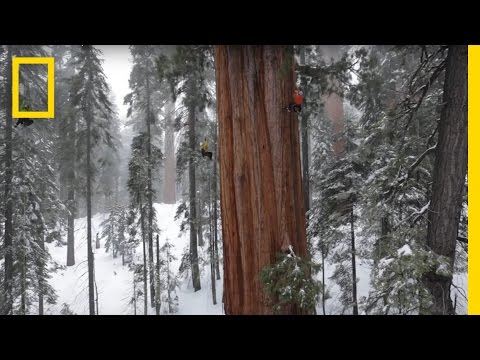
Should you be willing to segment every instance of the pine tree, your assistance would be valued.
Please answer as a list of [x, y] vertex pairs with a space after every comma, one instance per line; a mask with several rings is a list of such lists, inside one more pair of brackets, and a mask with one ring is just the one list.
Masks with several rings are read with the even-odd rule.
[[[24, 132], [13, 140], [23, 149], [16, 154], [15, 161], [14, 180], [17, 185], [13, 194], [18, 205], [14, 215], [14, 225], [17, 230], [14, 237], [15, 267], [18, 271], [17, 285], [20, 307], [16, 311], [20, 314], [30, 313], [30, 307], [38, 301], [38, 314], [44, 314], [44, 299], [49, 304], [55, 304], [56, 299], [55, 290], [47, 283], [50, 277], [47, 267], [50, 257], [44, 243], [60, 239], [58, 230], [61, 226], [57, 219], [63, 207], [59, 199], [53, 169], [53, 147], [52, 140], [48, 141], [49, 128], [50, 124], [36, 124], [35, 128]], [[43, 181], [39, 182], [34, 179], [41, 177]]]
[[108, 218], [103, 221], [100, 225], [102, 229], [101, 239], [105, 239], [105, 251], [108, 252], [111, 248], [113, 258], [116, 258], [119, 251], [122, 258], [122, 265], [124, 265], [125, 250], [124, 252], [126, 240], [125, 234], [127, 225], [127, 212], [125, 207], [115, 204], [111, 209]]
[[197, 134], [199, 119], [207, 106], [212, 103], [211, 94], [208, 88], [209, 80], [212, 80], [212, 68], [213, 64], [210, 46], [176, 46], [175, 52], [169, 56], [159, 56], [157, 63], [157, 67], [160, 79], [167, 79], [170, 84], [174, 99], [181, 96], [182, 105], [184, 110], [182, 114], [186, 119], [183, 124], [177, 127], [187, 127], [185, 139], [180, 144], [177, 154], [177, 171], [181, 177], [184, 171], [188, 168], [189, 196], [188, 214], [190, 237], [190, 266], [194, 291], [200, 290], [200, 261], [198, 248], [199, 234], [203, 234], [201, 229], [202, 225], [199, 219], [198, 208], [200, 204], [197, 197], [196, 165], [201, 158], [198, 149], [201, 139], [201, 134]]
[[109, 89], [103, 71], [100, 58], [101, 52], [90, 45], [83, 45], [79, 50], [74, 53], [75, 59], [74, 65], [79, 68], [79, 72], [73, 77], [72, 83], [73, 105], [78, 106], [81, 111], [85, 126], [79, 135], [79, 147], [84, 148], [86, 156], [84, 165], [86, 174], [86, 196], [87, 218], [87, 237], [89, 292], [89, 311], [90, 315], [95, 315], [94, 276], [94, 263], [92, 247], [92, 229], [91, 225], [92, 211], [92, 183], [94, 175], [94, 164], [92, 160], [92, 151], [95, 144], [102, 140], [107, 144], [113, 146], [111, 136], [109, 132], [109, 124], [112, 117], [112, 113], [111, 104], [108, 98]]
[[[355, 233], [355, 205], [358, 201], [359, 193], [359, 186], [362, 168], [356, 161], [355, 156], [356, 138], [355, 124], [348, 118], [346, 122], [346, 133], [340, 135], [347, 151], [343, 154], [338, 154], [334, 143], [330, 142], [330, 146], [324, 150], [323, 136], [331, 134], [330, 130], [324, 131], [332, 126], [324, 126], [331, 123], [325, 118], [323, 130], [321, 126], [316, 130], [318, 151], [314, 151], [313, 164], [314, 189], [318, 192], [319, 196], [314, 200], [315, 210], [311, 219], [310, 232], [317, 240], [317, 248], [321, 253], [323, 268], [327, 254], [331, 257], [331, 262], [336, 266], [331, 278], [339, 285], [341, 293], [340, 299], [344, 311], [351, 306], [353, 315], [358, 315], [356, 264]], [[325, 298], [324, 289], [321, 296]], [[325, 307], [323, 299], [322, 304]]]
[[[11, 92], [7, 90], [5, 95], [5, 109], [6, 107], [5, 118], [6, 122], [4, 144], [5, 144], [4, 159], [5, 164], [4, 171], [4, 196], [5, 200], [4, 211], [4, 219], [5, 223], [4, 228], [4, 269], [3, 294], [3, 314], [11, 314], [13, 309], [13, 296], [12, 292], [13, 282], [13, 211], [12, 184], [13, 172], [12, 165], [12, 122], [13, 122], [10, 104], [12, 103]], [[2, 86], [2, 89], [10, 89], [12, 82], [11, 76], [12, 72], [12, 57], [14, 53], [12, 46], [7, 46], [5, 53], [6, 61], [1, 62], [7, 66], [3, 66], [3, 72], [4, 84], [7, 86]]]
[[176, 170], [175, 151], [175, 147], [174, 104], [170, 102], [167, 102], [165, 112], [165, 133], [164, 152], [165, 156], [164, 177], [163, 202], [167, 204], [175, 204], [177, 199], [176, 190]]
[[348, 98], [362, 111], [361, 124], [365, 133], [359, 147], [359, 156], [367, 166], [366, 180], [362, 186], [362, 206], [364, 226], [364, 235], [375, 241], [365, 246], [370, 248], [374, 262], [370, 294], [363, 302], [366, 313], [418, 313], [420, 307], [429, 302], [422, 280], [424, 274], [435, 261], [426, 249], [427, 211], [429, 205], [433, 167], [432, 155], [436, 147], [437, 119], [441, 102], [441, 81], [445, 67], [445, 46], [413, 46], [383, 47], [379, 46], [357, 50], [353, 55], [357, 64], [359, 81], [349, 89]]
[[[141, 235], [143, 247], [143, 264], [142, 266], [143, 272], [144, 292], [143, 290], [144, 302], [144, 315], [147, 315], [148, 302], [147, 297], [147, 267], [146, 238], [144, 214], [145, 214], [144, 203], [146, 184], [146, 169], [148, 165], [146, 162], [143, 135], [138, 135], [132, 139], [132, 145], [131, 158], [129, 162], [129, 174], [128, 185], [131, 201], [131, 212], [138, 208], [140, 226], [141, 230]], [[133, 271], [137, 271], [136, 267]], [[132, 218], [133, 214], [129, 216]]]
[[74, 107], [72, 101], [71, 81], [74, 74], [77, 69], [74, 65], [74, 58], [71, 53], [75, 50], [70, 46], [63, 45], [61, 46], [53, 46], [52, 53], [55, 59], [55, 87], [57, 95], [55, 101], [55, 118], [57, 136], [56, 141], [56, 149], [55, 158], [57, 163], [55, 167], [59, 170], [59, 175], [58, 179], [60, 188], [60, 196], [64, 201], [66, 206], [67, 230], [67, 266], [71, 266], [75, 265], [75, 234], [74, 230], [75, 224], [76, 202], [75, 193], [77, 186], [75, 173], [76, 163], [76, 157], [77, 119], [81, 115], [78, 108]]
[[174, 246], [167, 237], [164, 244], [160, 249], [162, 270], [163, 280], [164, 286], [167, 291], [167, 295], [163, 298], [163, 302], [167, 304], [166, 305], [164, 312], [168, 312], [168, 314], [172, 314], [178, 312], [178, 296], [175, 290], [181, 285], [177, 277], [173, 272], [171, 267], [171, 263], [177, 259], [173, 254], [173, 250]]
[[[151, 263], [147, 261], [147, 249], [146, 245], [148, 241], [146, 222], [146, 214], [148, 211], [148, 206], [144, 203], [147, 198], [148, 184], [148, 173], [147, 169], [149, 165], [146, 154], [146, 134], [142, 133], [133, 138], [131, 148], [131, 158], [129, 162], [129, 177], [127, 186], [130, 194], [131, 208], [131, 212], [135, 210], [139, 217], [139, 225], [141, 229], [141, 236], [143, 244], [143, 255], [144, 263], [142, 268], [144, 273], [143, 276], [144, 283], [145, 315], [147, 312], [147, 283], [148, 279], [147, 272]], [[152, 159], [155, 160], [153, 167], [157, 166], [160, 158], [161, 160], [161, 153], [159, 148], [153, 146]], [[157, 232], [159, 231], [154, 221], [157, 216], [152, 216], [152, 231]]]
[[155, 289], [154, 261], [153, 240], [153, 226], [154, 210], [153, 205], [154, 197], [154, 193], [152, 185], [152, 174], [159, 161], [163, 157], [161, 152], [158, 147], [153, 142], [152, 126], [155, 126], [157, 109], [161, 104], [155, 104], [153, 98], [156, 93], [160, 90], [161, 82], [157, 77], [155, 69], [155, 56], [158, 51], [156, 47], [148, 45], [141, 46], [137, 45], [130, 48], [134, 63], [130, 77], [129, 85], [132, 92], [125, 97], [125, 103], [130, 105], [128, 115], [130, 116], [136, 111], [139, 120], [143, 118], [143, 124], [140, 126], [145, 146], [146, 168], [146, 179], [145, 200], [147, 208], [147, 220], [148, 258], [149, 262], [148, 264], [150, 279], [151, 306], [154, 307], [156, 302]]
[[[5, 249], [9, 242], [8, 235], [11, 235], [11, 245], [6, 253], [4, 266], [5, 272], [5, 281], [2, 281], [2, 290], [5, 290], [1, 306], [7, 314], [30, 314], [35, 306], [39, 314], [44, 314], [44, 303], [54, 304], [56, 300], [55, 292], [48, 282], [51, 270], [47, 266], [51, 259], [45, 244], [55, 241], [60, 241], [62, 222], [59, 218], [59, 214], [63, 209], [58, 197], [58, 189], [55, 184], [53, 149], [55, 138], [52, 120], [36, 121], [33, 128], [17, 128], [9, 133], [8, 129], [12, 124], [12, 118], [7, 124], [5, 144], [11, 144], [10, 156], [6, 156], [9, 152], [7, 148], [4, 154], [7, 166], [0, 171], [4, 174], [7, 204], [1, 204], [5, 211], [5, 238], [4, 243]], [[45, 109], [47, 100], [46, 85], [46, 66], [22, 65], [20, 69], [20, 100], [30, 105], [32, 109]], [[7, 46], [6, 55], [13, 56], [45, 56], [45, 48], [40, 46], [25, 46]], [[11, 88], [11, 75], [2, 76], [11, 64], [7, 60], [0, 77], [5, 82], [6, 88]], [[4, 115], [11, 116], [11, 96], [8, 95], [1, 112], [6, 108]], [[6, 232], [9, 226], [7, 219], [11, 216], [11, 233]], [[9, 207], [8, 201], [12, 202], [11, 213], [7, 215]], [[8, 180], [8, 169], [11, 175], [10, 184]], [[34, 181], [38, 176], [42, 181]]]

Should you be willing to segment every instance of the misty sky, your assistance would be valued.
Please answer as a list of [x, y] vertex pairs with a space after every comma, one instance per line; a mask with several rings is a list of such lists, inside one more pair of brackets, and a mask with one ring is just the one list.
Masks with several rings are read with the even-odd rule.
[[132, 66], [130, 52], [127, 45], [94, 45], [103, 52], [103, 56], [104, 60], [103, 67], [108, 82], [115, 97], [115, 103], [118, 109], [120, 119], [125, 120], [128, 106], [123, 105], [123, 97], [130, 91], [129, 89], [128, 82]]

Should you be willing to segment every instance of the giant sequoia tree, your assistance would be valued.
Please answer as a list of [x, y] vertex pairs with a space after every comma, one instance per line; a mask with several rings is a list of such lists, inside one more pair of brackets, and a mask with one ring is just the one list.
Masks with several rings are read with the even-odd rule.
[[[307, 251], [298, 124], [297, 114], [287, 112], [284, 108], [290, 101], [294, 85], [293, 48], [288, 46], [216, 46], [215, 57], [219, 127], [219, 143], [222, 225], [224, 244], [224, 302], [226, 314], [272, 314], [272, 308], [265, 297], [259, 277], [262, 268], [275, 262], [276, 255], [291, 246], [296, 255], [306, 256]], [[284, 313], [298, 313], [299, 309], [290, 306]]]

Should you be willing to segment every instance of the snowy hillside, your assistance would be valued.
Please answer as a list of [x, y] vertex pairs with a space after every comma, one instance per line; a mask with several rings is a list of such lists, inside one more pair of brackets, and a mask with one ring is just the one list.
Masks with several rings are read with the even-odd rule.
[[[111, 252], [105, 252], [103, 240], [100, 249], [94, 249], [95, 257], [95, 274], [98, 288], [99, 308], [99, 315], [128, 314], [134, 314], [133, 305], [129, 304], [133, 291], [133, 274], [129, 271], [127, 265], [123, 266], [121, 257], [113, 258]], [[59, 270], [52, 276], [51, 283], [59, 297], [55, 306], [47, 307], [46, 314], [59, 314], [63, 303], [67, 303], [72, 311], [77, 314], [88, 314], [88, 283], [86, 233], [86, 218], [76, 219], [75, 226], [75, 251], [76, 265]], [[177, 292], [179, 299], [179, 309], [178, 314], [222, 314], [221, 296], [223, 284], [221, 280], [217, 280], [217, 305], [213, 305], [211, 291], [210, 274], [207, 272], [202, 274], [201, 284], [203, 288], [195, 294], [192, 288], [190, 279], [184, 280]], [[161, 231], [160, 236], [160, 247], [164, 244], [167, 237], [174, 246], [173, 250], [177, 259], [172, 265], [174, 272], [178, 271], [182, 251], [189, 241], [188, 234], [179, 234], [179, 223], [174, 221], [176, 205], [154, 204], [157, 211], [158, 225]], [[56, 247], [50, 244], [50, 251], [54, 260], [63, 266], [66, 261], [66, 247]], [[94, 239], [97, 232], [101, 232], [100, 225], [107, 215], [103, 214], [96, 214], [92, 219], [92, 232]], [[143, 314], [143, 304], [137, 304], [137, 314]], [[148, 308], [151, 314], [155, 314], [155, 309]], [[136, 253], [141, 254], [142, 249], [140, 245]]]

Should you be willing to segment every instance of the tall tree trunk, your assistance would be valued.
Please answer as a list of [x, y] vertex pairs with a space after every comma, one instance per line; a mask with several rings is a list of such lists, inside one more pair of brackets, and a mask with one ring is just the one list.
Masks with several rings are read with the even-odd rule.
[[212, 185], [212, 181], [210, 175], [209, 176], [208, 184], [209, 188], [209, 212], [208, 216], [209, 220], [209, 247], [208, 247], [210, 259], [211, 282], [211, 286], [213, 303], [215, 305], [217, 304], [216, 295], [216, 288], [215, 271], [216, 273], [215, 264], [215, 254], [213, 234], [213, 230], [212, 207], [212, 191], [211, 187]]
[[143, 268], [144, 290], [144, 315], [148, 315], [148, 290], [147, 283], [148, 279], [147, 274], [147, 256], [146, 243], [145, 222], [144, 215], [143, 202], [144, 201], [140, 200], [140, 216], [141, 228], [143, 248]]
[[[304, 202], [301, 170], [298, 122], [297, 114], [283, 109], [290, 102], [294, 85], [293, 46], [215, 46], [215, 53], [217, 97], [219, 120], [220, 171], [222, 228], [224, 243], [224, 301], [226, 314], [273, 314], [273, 309], [262, 289], [258, 274], [264, 267], [276, 262], [276, 255], [292, 246], [296, 255], [303, 257], [307, 256], [307, 249]], [[304, 313], [300, 308], [288, 306], [281, 312], [287, 314]]]
[[5, 272], [4, 291], [5, 301], [4, 314], [11, 314], [13, 307], [12, 289], [13, 283], [13, 212], [12, 190], [13, 167], [12, 154], [12, 111], [11, 107], [12, 101], [12, 95], [10, 90], [12, 82], [12, 53], [11, 46], [7, 46], [7, 51], [6, 84], [7, 84], [6, 97], [5, 154], [5, 177], [4, 181], [5, 199], [5, 214], [4, 237], [4, 262]]
[[351, 258], [352, 266], [352, 289], [353, 315], [358, 315], [357, 289], [356, 265], [356, 255], [355, 242], [354, 219], [354, 208], [352, 204], [350, 214], [351, 236], [351, 248], [352, 260]]
[[323, 245], [321, 245], [322, 247], [321, 251], [322, 267], [322, 307], [323, 315], [326, 315], [326, 301], [325, 297], [326, 293], [325, 288], [326, 290], [325, 283], [325, 249]]
[[160, 259], [159, 236], [157, 233], [156, 240], [156, 292], [155, 303], [156, 315], [160, 315], [161, 298], [160, 297]]
[[96, 234], [96, 243], [95, 247], [96, 249], [100, 249], [101, 245], [98, 231]]
[[[26, 242], [24, 236], [22, 235], [19, 240], [20, 247], [21, 249], [19, 258], [21, 259], [20, 264], [20, 315], [26, 315], [26, 303], [27, 281], [26, 277], [27, 269]], [[25, 212], [23, 212], [21, 216], [25, 216]], [[24, 228], [22, 232], [25, 232]]]
[[174, 104], [168, 102], [166, 109], [167, 115], [167, 125], [165, 133], [165, 150], [164, 173], [164, 182], [163, 199], [164, 203], [169, 204], [176, 204], [176, 175], [175, 152], [175, 140], [174, 121], [173, 112], [174, 108]]
[[96, 315], [99, 315], [99, 303], [98, 290], [97, 283], [95, 278], [94, 276], [95, 293], [95, 297], [96, 311]]
[[374, 258], [374, 262], [376, 263], [381, 259], [386, 256], [386, 250], [388, 242], [388, 237], [390, 233], [391, 229], [389, 218], [389, 214], [386, 214], [380, 218], [380, 221], [381, 235], [375, 244], [376, 250], [376, 255]]
[[68, 209], [69, 212], [67, 216], [67, 266], [71, 266], [75, 265], [74, 244], [74, 222], [75, 210], [74, 187], [74, 170], [73, 165], [69, 172], [68, 183], [68, 191], [67, 195]]
[[213, 167], [213, 202], [214, 206], [213, 210], [214, 232], [214, 243], [216, 275], [216, 279], [220, 281], [219, 249], [218, 251], [218, 214], [217, 210], [218, 202], [217, 204], [218, 198], [218, 180], [217, 171], [218, 151], [217, 140], [218, 142], [217, 131], [217, 123], [215, 126], [214, 140], [213, 145], [214, 145], [213, 162], [214, 160]]
[[[308, 118], [310, 113], [306, 108], [301, 115], [301, 140], [302, 152], [301, 150], [302, 158], [303, 186], [304, 194], [304, 204], [306, 215], [306, 220], [308, 223], [308, 211], [310, 210], [309, 171], [310, 162], [309, 159], [309, 150], [310, 152], [309, 143]], [[305, 66], [305, 46], [301, 46], [300, 51], [300, 64]], [[309, 95], [305, 93], [306, 87], [306, 80], [302, 78], [301, 85], [305, 96]]]
[[446, 69], [443, 99], [444, 107], [441, 113], [438, 132], [438, 140], [434, 167], [432, 192], [427, 234], [427, 246], [434, 254], [445, 257], [448, 261], [451, 273], [449, 275], [437, 273], [436, 269], [432, 269], [425, 277], [425, 284], [432, 298], [433, 303], [431, 308], [422, 309], [422, 313], [443, 314], [454, 314], [450, 292], [455, 255], [455, 248], [467, 167], [467, 77], [468, 49], [466, 45], [449, 47], [446, 63]]
[[135, 270], [133, 273], [133, 297], [134, 311], [134, 315], [137, 315], [137, 308], [136, 304], [137, 296], [136, 287], [135, 274]]
[[[67, 172], [67, 207], [68, 211], [67, 220], [67, 266], [71, 266], [75, 265], [75, 244], [74, 240], [75, 216], [76, 207], [75, 200], [75, 169], [76, 147], [77, 146], [72, 146], [71, 150], [68, 157], [69, 164]], [[74, 145], [75, 145], [76, 123], [75, 119], [69, 118], [67, 119], [69, 127], [67, 132], [69, 137], [72, 139]]]
[[[338, 93], [335, 92], [323, 95], [324, 105], [325, 103], [324, 110], [326, 115], [332, 124], [334, 142], [333, 140], [334, 153], [338, 156], [344, 153], [346, 145], [346, 140], [342, 135], [345, 129], [344, 111], [343, 104], [343, 98]], [[332, 59], [337, 62], [341, 57], [341, 50], [340, 45], [323, 45], [322, 49], [324, 53], [325, 60], [328, 62]], [[338, 85], [338, 80], [334, 77], [330, 77], [328, 80], [330, 85], [334, 88]]]
[[[188, 111], [189, 137], [189, 145], [191, 153], [188, 160], [189, 174], [189, 190], [190, 204], [189, 215], [190, 237], [190, 262], [192, 275], [192, 279], [194, 291], [197, 291], [201, 289], [200, 278], [200, 274], [198, 260], [197, 237], [197, 225], [196, 202], [196, 190], [195, 169], [194, 156], [196, 148], [195, 143], [195, 107], [193, 99]], [[193, 97], [194, 95], [194, 85], [193, 80], [189, 80], [189, 95]]]
[[[87, 168], [86, 172], [87, 182], [86, 187], [87, 185], [86, 193], [87, 201], [87, 241], [88, 263], [88, 272], [89, 294], [89, 315], [95, 315], [95, 306], [94, 283], [94, 262], [92, 246], [92, 214], [91, 191], [91, 131], [92, 113], [91, 109], [87, 109], [88, 114], [86, 118], [87, 126]], [[90, 83], [92, 78], [90, 75]]]
[[170, 273], [170, 249], [171, 248], [167, 247], [167, 262], [166, 260], [167, 266], [167, 289], [168, 309], [168, 313], [171, 314], [172, 312], [172, 306], [170, 286], [170, 280], [171, 282]]
[[196, 198], [197, 202], [197, 212], [196, 210], [197, 218], [197, 222], [198, 246], [202, 247], [204, 246], [203, 231], [203, 227], [202, 206], [201, 207], [202, 199], [200, 198]]
[[[39, 315], [44, 315], [44, 288], [45, 280], [44, 276], [45, 272], [45, 264], [43, 259], [37, 259], [38, 287], [38, 298], [39, 306], [38, 304]], [[42, 229], [41, 237], [39, 242], [39, 246], [42, 257], [45, 253], [44, 234], [44, 230]]]
[[149, 78], [147, 74], [146, 81], [146, 88], [147, 110], [146, 118], [147, 140], [147, 156], [148, 160], [147, 175], [147, 194], [148, 216], [148, 246], [149, 260], [150, 282], [150, 286], [151, 308], [155, 307], [155, 283], [154, 266], [153, 237], [153, 203], [152, 176], [151, 133], [151, 120], [150, 97]]

